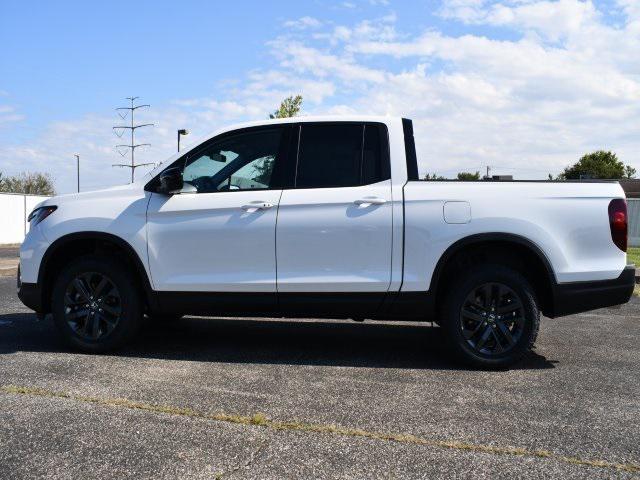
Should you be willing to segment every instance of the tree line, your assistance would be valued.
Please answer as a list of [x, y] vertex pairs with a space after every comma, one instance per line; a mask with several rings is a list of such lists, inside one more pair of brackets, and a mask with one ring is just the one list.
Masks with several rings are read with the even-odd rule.
[[[605, 179], [610, 180], [631, 179], [635, 178], [636, 173], [636, 169], [629, 165], [625, 164], [619, 160], [616, 154], [610, 151], [599, 150], [584, 155], [574, 164], [565, 168], [564, 171], [554, 178], [552, 174], [547, 175], [549, 180], [574, 180]], [[468, 181], [481, 180], [480, 172], [476, 171], [475, 173], [467, 172], [458, 172], [456, 179]], [[423, 179], [435, 181], [448, 179], [446, 177], [432, 173], [427, 173]]]
[[55, 195], [55, 190], [51, 176], [47, 173], [33, 172], [22, 173], [15, 176], [4, 176], [0, 171], [0, 192], [18, 193], [27, 194], [49, 196]]

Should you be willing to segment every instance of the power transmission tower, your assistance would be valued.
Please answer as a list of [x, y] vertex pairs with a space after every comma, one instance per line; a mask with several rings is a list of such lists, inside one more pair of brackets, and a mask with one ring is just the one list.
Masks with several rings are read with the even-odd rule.
[[[134, 120], [134, 114], [137, 109], [151, 106], [147, 104], [141, 105], [135, 105], [134, 102], [140, 97], [127, 97], [125, 98], [131, 102], [131, 107], [122, 107], [116, 108], [120, 117], [124, 120], [128, 113], [121, 114], [120, 111], [127, 111], [130, 113], [131, 121], [131, 126], [123, 125], [113, 127], [114, 132], [120, 137], [123, 135], [125, 130], [130, 130], [131, 142], [129, 145], [124, 144], [116, 145], [116, 148], [129, 148], [131, 155], [131, 164], [113, 164], [112, 166], [127, 168], [131, 168], [131, 182], [134, 183], [134, 173], [136, 168], [155, 164], [151, 163], [135, 164], [135, 150], [140, 147], [145, 146], [151, 146], [147, 143], [135, 144], [135, 129], [154, 125], [152, 123], [135, 125]], [[117, 133], [119, 129], [123, 129], [121, 134]], [[126, 156], [122, 152], [118, 150], [121, 156]]]

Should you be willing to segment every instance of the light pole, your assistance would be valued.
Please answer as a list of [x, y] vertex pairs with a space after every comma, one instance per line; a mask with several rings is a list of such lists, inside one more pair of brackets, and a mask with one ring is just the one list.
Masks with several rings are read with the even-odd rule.
[[189, 131], [186, 129], [178, 129], [177, 132], [177, 147], [178, 153], [180, 150], [180, 140], [181, 136], [185, 135], [185, 136], [189, 134]]
[[77, 164], [77, 191], [79, 194], [80, 190], [80, 176], [79, 171], [80, 159], [80, 155], [78, 154], [74, 154], [75, 158], [76, 156]]

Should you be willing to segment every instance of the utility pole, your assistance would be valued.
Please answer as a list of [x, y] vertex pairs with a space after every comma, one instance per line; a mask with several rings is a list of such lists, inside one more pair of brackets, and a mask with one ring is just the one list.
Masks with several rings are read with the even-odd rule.
[[[129, 148], [131, 153], [131, 165], [125, 164], [113, 164], [112, 166], [127, 168], [131, 168], [131, 183], [134, 183], [134, 173], [136, 168], [149, 165], [154, 165], [151, 163], [135, 164], [135, 149], [144, 146], [151, 146], [147, 143], [135, 144], [135, 129], [153, 125], [152, 123], [135, 125], [134, 120], [134, 114], [137, 109], [151, 106], [147, 104], [141, 105], [135, 105], [135, 101], [140, 97], [127, 97], [125, 98], [131, 102], [131, 107], [120, 107], [115, 110], [129, 111], [131, 118], [131, 126], [123, 125], [113, 127], [114, 132], [119, 136], [117, 132], [118, 129], [126, 130], [130, 130], [131, 142], [129, 145], [124, 144], [116, 145], [116, 148]], [[123, 116], [119, 111], [118, 113], [123, 120], [126, 118], [127, 112], [125, 112]], [[120, 155], [124, 157], [126, 155], [119, 151]]]
[[79, 174], [80, 168], [79, 170], [80, 164], [80, 155], [78, 154], [74, 154], [75, 158], [76, 156], [77, 164], [77, 191], [79, 194], [80, 190], [80, 172]]

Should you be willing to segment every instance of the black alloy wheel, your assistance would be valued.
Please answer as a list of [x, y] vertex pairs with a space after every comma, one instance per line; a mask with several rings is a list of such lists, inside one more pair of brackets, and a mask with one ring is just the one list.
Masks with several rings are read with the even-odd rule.
[[70, 282], [66, 290], [64, 300], [66, 322], [75, 334], [84, 340], [95, 341], [105, 338], [112, 333], [119, 323], [122, 310], [122, 300], [117, 288], [108, 276], [95, 272], [86, 272], [78, 275]]
[[474, 289], [468, 294], [460, 312], [460, 326], [462, 333], [468, 344], [473, 350], [481, 354], [489, 356], [506, 353], [515, 347], [523, 333], [525, 323], [522, 300], [512, 289], [502, 283], [486, 283]]

